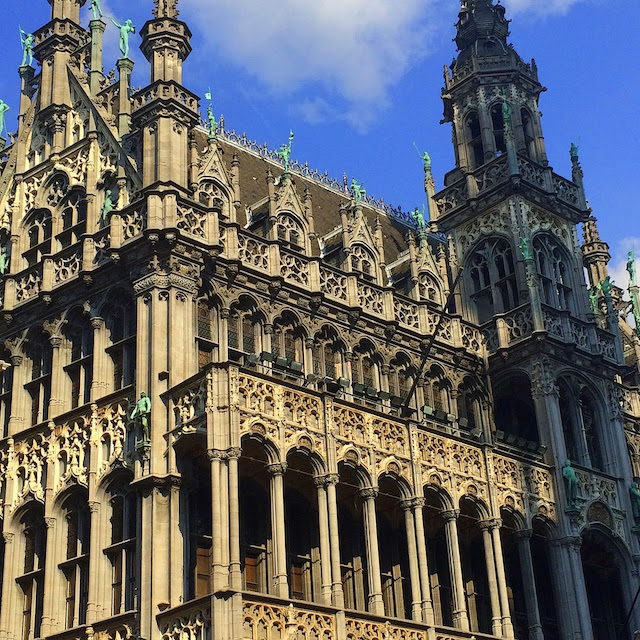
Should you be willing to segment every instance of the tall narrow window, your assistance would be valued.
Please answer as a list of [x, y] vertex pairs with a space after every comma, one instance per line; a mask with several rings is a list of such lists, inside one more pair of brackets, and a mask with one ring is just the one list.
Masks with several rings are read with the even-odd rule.
[[11, 413], [12, 388], [13, 378], [13, 368], [10, 362], [10, 354], [6, 351], [0, 352], [0, 429], [3, 437], [7, 437], [9, 421]]
[[528, 156], [533, 159], [536, 160], [535, 143], [535, 138], [533, 132], [533, 121], [531, 115], [527, 109], [521, 109], [521, 119], [523, 131], [525, 151]]
[[228, 320], [228, 338], [229, 358], [236, 361], [240, 361], [245, 355], [258, 353], [261, 348], [261, 323], [259, 315], [256, 313], [254, 302], [248, 298], [242, 298], [239, 302], [231, 307]]
[[[196, 331], [198, 350], [198, 364], [200, 369], [212, 362], [213, 362], [218, 342], [218, 319], [217, 308], [212, 305], [208, 300], [199, 300], [197, 304], [197, 327]], [[233, 319], [229, 317], [229, 326], [231, 327]], [[230, 338], [230, 347], [232, 346]]]
[[302, 330], [297, 326], [294, 318], [285, 314], [274, 322], [274, 333], [272, 337], [272, 351], [278, 357], [283, 357], [291, 362], [304, 363], [304, 343]]
[[502, 103], [494, 105], [491, 109], [491, 117], [496, 151], [498, 155], [506, 153], [506, 145], [504, 127], [504, 122], [502, 108]]
[[74, 408], [90, 402], [93, 366], [93, 329], [88, 318], [80, 313], [70, 315], [66, 330], [67, 364], [64, 369], [71, 381], [71, 390], [72, 394], [71, 405]]
[[351, 250], [350, 257], [351, 267], [352, 271], [356, 272], [368, 279], [374, 282], [376, 281], [375, 268], [375, 261], [372, 254], [363, 247], [359, 245], [355, 245]]
[[24, 252], [23, 256], [27, 262], [27, 266], [33, 266], [42, 260], [43, 256], [51, 253], [52, 217], [50, 209], [40, 209], [29, 214], [28, 230], [29, 248]]
[[472, 112], [467, 116], [466, 123], [466, 128], [468, 143], [470, 154], [470, 160], [472, 164], [471, 168], [474, 169], [484, 164], [484, 150], [482, 140], [481, 130], [479, 118], [477, 112]]
[[110, 334], [111, 345], [106, 349], [113, 363], [113, 370], [114, 390], [119, 390], [133, 383], [135, 374], [136, 327], [135, 300], [125, 298], [120, 302], [112, 306], [107, 315], [106, 323]]
[[137, 500], [136, 494], [123, 490], [119, 492], [113, 492], [110, 502], [111, 508], [111, 534], [110, 545], [105, 549], [105, 553], [109, 559], [111, 566], [111, 613], [115, 616], [135, 608], [134, 596], [135, 592], [136, 557]]
[[328, 327], [325, 328], [315, 336], [312, 349], [313, 365], [313, 373], [321, 378], [327, 377], [336, 379], [342, 376], [342, 349], [334, 331]]
[[25, 386], [31, 400], [31, 424], [35, 425], [48, 419], [48, 408], [51, 390], [51, 378], [52, 348], [48, 336], [39, 328], [34, 328], [29, 333], [26, 351], [31, 367], [30, 381]]
[[62, 231], [56, 236], [61, 248], [65, 248], [79, 241], [86, 230], [86, 219], [87, 207], [86, 196], [83, 189], [76, 188], [68, 194], [60, 205], [62, 221]]
[[533, 246], [540, 278], [541, 294], [544, 303], [559, 309], [572, 309], [572, 290], [568, 255], [554, 239], [546, 236], [536, 236], [533, 242]]

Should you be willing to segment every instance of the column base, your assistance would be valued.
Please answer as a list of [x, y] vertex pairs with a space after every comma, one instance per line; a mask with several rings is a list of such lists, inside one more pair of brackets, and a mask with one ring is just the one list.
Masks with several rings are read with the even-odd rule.
[[453, 623], [454, 627], [463, 631], [470, 631], [470, 627], [468, 617], [466, 613], [462, 611], [453, 612]]
[[369, 612], [375, 615], [381, 616], [385, 615], [384, 607], [384, 603], [381, 594], [371, 594], [369, 597], [368, 606]]

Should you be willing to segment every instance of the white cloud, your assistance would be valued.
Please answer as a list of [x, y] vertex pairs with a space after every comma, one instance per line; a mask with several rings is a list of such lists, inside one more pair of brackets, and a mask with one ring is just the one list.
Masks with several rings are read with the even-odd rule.
[[509, 13], [515, 15], [526, 12], [539, 16], [558, 15], [563, 15], [567, 14], [573, 5], [584, 0], [504, 0], [504, 3]]
[[281, 0], [277, 2], [257, 2], [253, 0], [193, 0], [189, 11], [195, 10], [199, 19], [194, 26], [203, 30], [227, 59], [244, 68], [275, 94], [301, 95], [294, 108], [311, 121], [343, 119], [363, 126], [388, 103], [389, 89], [398, 82], [410, 66], [425, 56], [437, 22], [443, 18], [433, 16], [432, 8], [438, 0], [402, 0], [324, 0], [320, 2], [309, 0]]

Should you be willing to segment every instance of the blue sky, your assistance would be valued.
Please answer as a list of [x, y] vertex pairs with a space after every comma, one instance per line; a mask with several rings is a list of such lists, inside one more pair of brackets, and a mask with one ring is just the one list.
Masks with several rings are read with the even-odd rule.
[[[224, 114], [227, 128], [246, 132], [248, 137], [273, 148], [286, 141], [290, 127], [295, 133], [292, 157], [339, 178], [344, 172], [364, 183], [368, 192], [406, 210], [424, 202], [421, 164], [412, 143], [431, 152], [437, 187], [453, 164], [450, 126], [438, 124], [443, 112], [440, 97], [443, 65], [455, 56], [454, 34], [459, 4], [454, 0], [287, 0], [267, 3], [256, 0], [180, 0], [181, 18], [188, 22], [193, 32], [194, 51], [185, 66], [185, 85], [202, 96], [211, 85], [215, 112]], [[640, 21], [637, 0], [504, 0], [511, 23], [511, 41], [524, 60], [536, 59], [542, 84], [548, 88], [540, 100], [548, 157], [557, 173], [570, 176], [569, 145], [574, 139], [579, 145], [588, 199], [598, 219], [602, 238], [610, 244], [614, 258], [611, 268], [619, 285], [626, 286], [624, 266], [628, 249], [635, 248], [640, 256], [640, 236], [637, 191], [640, 184], [640, 130], [638, 124]], [[0, 69], [0, 96], [11, 105], [7, 125], [14, 131], [18, 104], [19, 24], [31, 31], [49, 20], [50, 6], [46, 0], [4, 0], [0, 32], [5, 62]], [[132, 18], [139, 30], [151, 14], [152, 0], [103, 0], [103, 10], [119, 19]], [[148, 65], [137, 48], [138, 36], [132, 38], [132, 57], [136, 60], [134, 86], [148, 82]], [[113, 67], [118, 54], [116, 29], [108, 27], [104, 69]], [[81, 13], [87, 23], [90, 11], [87, 4]]]

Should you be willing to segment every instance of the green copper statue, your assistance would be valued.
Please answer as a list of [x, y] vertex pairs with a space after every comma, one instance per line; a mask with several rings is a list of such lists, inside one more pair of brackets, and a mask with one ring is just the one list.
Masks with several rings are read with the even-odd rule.
[[93, 14], [93, 20], [98, 20], [102, 18], [103, 17], [103, 13], [101, 7], [100, 0], [91, 0], [91, 7]]
[[504, 131], [506, 134], [507, 132], [511, 133], [511, 116], [512, 112], [511, 108], [507, 102], [502, 102], [502, 111]]
[[112, 198], [112, 191], [108, 188], [105, 193], [105, 197], [104, 202], [101, 209], [100, 220], [101, 226], [106, 226], [109, 222], [110, 218], [110, 214], [114, 211], [115, 204]]
[[121, 53], [122, 53], [124, 58], [128, 58], [129, 48], [129, 33], [135, 33], [136, 29], [131, 20], [127, 19], [123, 25], [118, 24], [112, 17], [113, 24], [120, 30], [120, 40], [119, 44]]
[[589, 291], [589, 298], [593, 314], [597, 316], [599, 313], [599, 298], [598, 287], [594, 285]]
[[631, 502], [634, 521], [637, 523], [640, 522], [640, 486], [637, 482], [633, 482], [631, 485], [629, 490]]
[[599, 285], [601, 289], [606, 298], [608, 298], [611, 296], [611, 292], [612, 284], [610, 276], [607, 276], [604, 280], [603, 279]]
[[143, 434], [143, 443], [150, 443], [150, 436], [149, 421], [151, 410], [151, 402], [145, 392], [141, 392], [140, 397], [130, 416], [131, 420], [137, 419], [141, 425]]
[[219, 124], [215, 117], [214, 112], [213, 114], [212, 104], [209, 104], [207, 111], [207, 115], [209, 124], [209, 132], [208, 139], [211, 140], [215, 139]]
[[360, 203], [366, 194], [366, 190], [363, 188], [363, 184], [358, 182], [353, 177], [351, 184], [351, 188], [356, 204]]
[[570, 460], [568, 458], [564, 464], [562, 471], [563, 478], [564, 478], [567, 491], [567, 500], [568, 504], [571, 508], [575, 508], [576, 506], [577, 495], [579, 486], [579, 481], [574, 469], [572, 468]]
[[634, 286], [634, 288], [630, 290], [630, 294], [632, 306], [632, 312], [634, 317], [636, 334], [640, 337], [640, 300], [637, 291]]
[[425, 209], [425, 205], [423, 205], [421, 210], [417, 207], [414, 209], [411, 215], [416, 224], [420, 237], [424, 235], [426, 228]]
[[0, 247], [0, 275], [4, 276], [9, 271], [10, 263], [10, 258], [8, 253], [6, 247], [2, 246], [4, 247]]
[[523, 237], [519, 246], [519, 247], [525, 260], [533, 260], [533, 254], [531, 250], [531, 240], [527, 237]]
[[431, 171], [431, 167], [432, 165], [430, 156], [427, 151], [420, 153], [417, 146], [414, 141], [414, 146], [419, 156], [423, 162], [423, 167], [426, 179], [430, 178], [432, 174]]
[[[626, 267], [629, 274], [630, 280], [630, 285], [637, 285], [636, 276], [636, 260], [635, 251], [631, 250], [628, 254], [627, 267]], [[2, 131], [0, 127], [0, 133]]]
[[289, 172], [290, 158], [291, 152], [292, 142], [294, 138], [294, 134], [292, 130], [290, 130], [289, 139], [288, 144], [281, 145], [279, 150], [276, 155], [283, 160], [284, 166], [284, 172], [285, 174]]
[[21, 66], [27, 66], [27, 59], [28, 61], [28, 65], [31, 66], [33, 61], [33, 50], [35, 42], [35, 38], [33, 34], [27, 33], [19, 26], [20, 38], [23, 51], [23, 56]]
[[572, 142], [570, 146], [570, 157], [572, 161], [577, 160], [578, 158], [578, 146], [574, 143]]
[[0, 135], [1, 137], [3, 131], [5, 128], [5, 114], [10, 108], [4, 101], [0, 99]]

